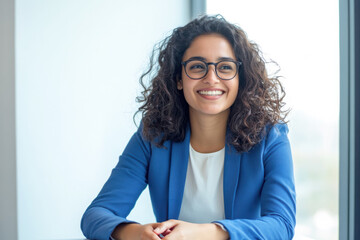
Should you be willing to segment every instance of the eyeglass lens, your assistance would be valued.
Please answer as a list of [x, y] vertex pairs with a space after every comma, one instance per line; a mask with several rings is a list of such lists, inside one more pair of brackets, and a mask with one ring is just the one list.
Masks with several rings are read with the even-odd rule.
[[[206, 63], [202, 61], [196, 60], [194, 60], [187, 63], [186, 66], [185, 70], [186, 72], [190, 78], [199, 79], [205, 77], [208, 71], [208, 67]], [[216, 64], [215, 72], [216, 71], [218, 77], [225, 80], [230, 79], [231, 79], [236, 76], [237, 70], [237, 65], [235, 62], [227, 61], [221, 61]]]

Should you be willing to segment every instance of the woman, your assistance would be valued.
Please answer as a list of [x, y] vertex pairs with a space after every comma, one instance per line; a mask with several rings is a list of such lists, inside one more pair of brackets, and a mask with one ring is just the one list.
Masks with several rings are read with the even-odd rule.
[[[153, 72], [155, 63], [151, 62], [150, 70], [141, 77], [141, 82], [145, 89], [142, 96], [138, 100], [143, 104], [139, 109], [143, 116], [141, 125], [129, 142], [107, 182], [99, 194], [84, 213], [81, 226], [85, 236], [92, 239], [119, 239], [124, 240], [149, 239], [154, 240], [161, 239], [291, 239], [294, 233], [295, 219], [295, 192], [291, 152], [287, 134], [288, 130], [284, 120], [286, 112], [282, 111], [284, 92], [277, 77], [270, 78], [267, 74], [264, 61], [256, 44], [249, 42], [244, 32], [238, 27], [217, 16], [203, 16], [173, 31], [172, 35], [165, 39], [159, 48], [158, 69], [147, 88], [142, 80]], [[148, 184], [154, 212], [158, 222], [145, 225], [126, 219], [140, 194]]]

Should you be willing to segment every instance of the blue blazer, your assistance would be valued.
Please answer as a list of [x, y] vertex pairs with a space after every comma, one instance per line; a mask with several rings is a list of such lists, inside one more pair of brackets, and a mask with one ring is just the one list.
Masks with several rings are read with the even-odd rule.
[[[225, 154], [223, 187], [225, 214], [225, 219], [219, 219], [215, 221], [223, 225], [228, 232], [231, 240], [250, 239], [272, 239], [277, 240], [293, 238], [295, 223], [295, 211], [296, 207], [292, 157], [289, 142], [287, 135], [288, 129], [285, 124], [280, 124], [267, 128], [265, 137], [247, 153], [238, 153], [233, 146], [227, 143], [225, 149]], [[126, 218], [134, 206], [136, 201], [143, 190], [148, 184], [154, 213], [158, 222], [170, 219], [178, 219], [183, 195], [189, 155], [190, 133], [189, 126], [183, 142], [165, 141], [165, 148], [159, 148], [143, 138], [141, 125], [137, 132], [133, 135], [107, 181], [98, 195], [84, 213], [81, 222], [82, 231], [87, 238], [108, 240], [115, 227], [121, 223], [134, 222]]]

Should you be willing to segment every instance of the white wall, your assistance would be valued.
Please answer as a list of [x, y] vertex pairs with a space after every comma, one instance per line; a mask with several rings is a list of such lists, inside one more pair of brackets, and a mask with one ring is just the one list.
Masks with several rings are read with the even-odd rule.
[[[97, 194], [108, 177], [124, 147], [135, 130], [132, 117], [137, 108], [135, 100], [141, 89], [138, 83], [138, 78], [147, 65], [152, 46], [166, 35], [175, 27], [185, 24], [190, 18], [189, 2], [181, 0], [92, 1], [86, 0], [17, 0], [16, 5], [16, 92], [17, 164], [18, 224], [19, 240], [39, 239], [81, 238], [80, 219], [85, 209]], [[150, 206], [148, 194], [141, 197], [131, 218], [144, 223], [154, 220]]]

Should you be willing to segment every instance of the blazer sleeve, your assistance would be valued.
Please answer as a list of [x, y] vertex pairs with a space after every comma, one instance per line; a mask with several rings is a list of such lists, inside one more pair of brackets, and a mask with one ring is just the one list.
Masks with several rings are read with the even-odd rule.
[[113, 170], [109, 178], [98, 195], [86, 210], [81, 221], [81, 229], [84, 235], [89, 239], [101, 239], [108, 240], [116, 226], [122, 223], [129, 223], [134, 221], [127, 220], [126, 218], [134, 206], [139, 196], [146, 186], [147, 184], [147, 170], [151, 152], [150, 143], [144, 140], [141, 133], [142, 129], [141, 126], [130, 140], [123, 153], [119, 158], [119, 161], [117, 165]]
[[284, 240], [292, 238], [294, 234], [296, 205], [295, 186], [294, 187], [293, 164], [289, 141], [287, 136], [288, 130], [286, 124], [279, 124], [270, 129], [265, 140], [265, 146], [263, 154], [264, 176], [264, 180], [261, 195], [261, 216], [257, 219], [226, 219], [215, 222], [222, 224], [228, 232], [231, 240], [250, 239]]

